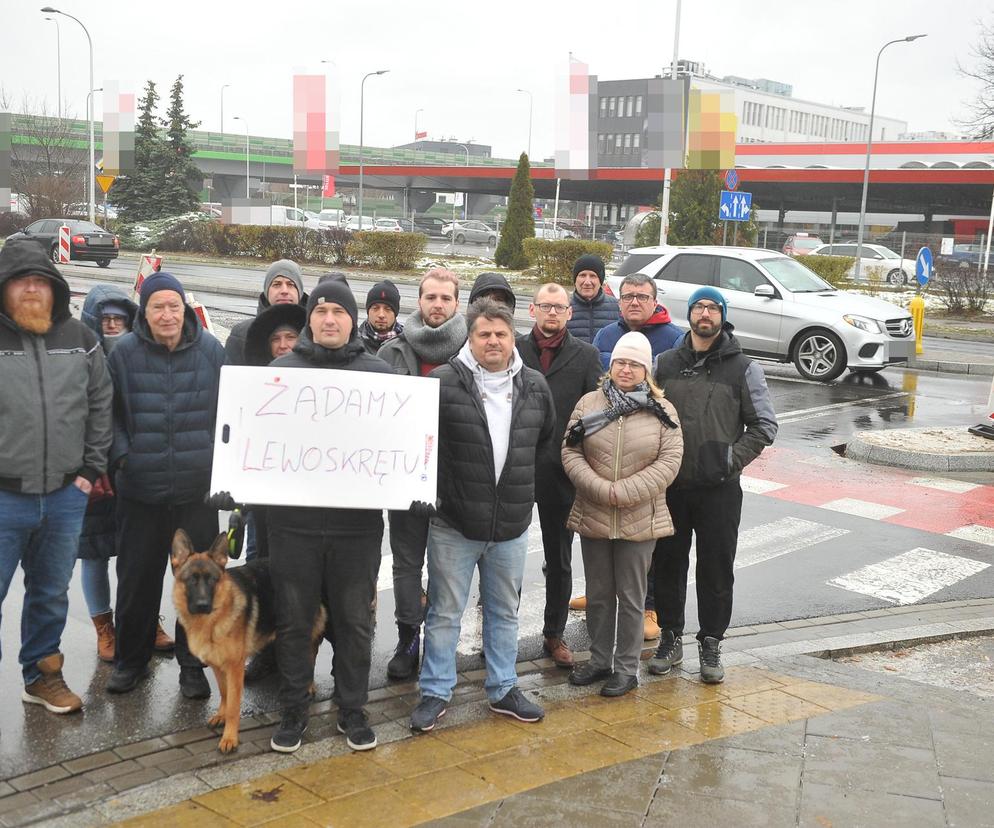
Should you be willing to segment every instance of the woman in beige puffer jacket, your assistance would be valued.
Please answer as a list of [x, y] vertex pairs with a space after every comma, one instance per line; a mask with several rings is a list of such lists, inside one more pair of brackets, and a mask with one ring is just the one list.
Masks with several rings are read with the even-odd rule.
[[610, 370], [600, 389], [582, 396], [571, 416], [562, 452], [563, 466], [577, 492], [566, 527], [580, 534], [587, 589], [587, 623], [591, 641], [591, 660], [570, 675], [571, 683], [582, 686], [607, 678], [600, 694], [620, 697], [638, 686], [637, 672], [643, 637], [644, 605], [648, 574], [656, 539], [674, 534], [666, 502], [666, 488], [676, 476], [682, 460], [683, 442], [676, 411], [651, 380], [651, 347], [645, 335], [631, 331], [620, 338], [612, 353]]

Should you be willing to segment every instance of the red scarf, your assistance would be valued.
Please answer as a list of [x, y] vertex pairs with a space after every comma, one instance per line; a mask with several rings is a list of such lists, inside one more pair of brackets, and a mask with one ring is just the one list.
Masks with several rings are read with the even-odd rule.
[[532, 335], [539, 349], [540, 355], [540, 364], [543, 373], [547, 373], [549, 370], [558, 350], [562, 344], [567, 333], [567, 329], [565, 325], [558, 333], [550, 337], [544, 336], [537, 325], [533, 328]]

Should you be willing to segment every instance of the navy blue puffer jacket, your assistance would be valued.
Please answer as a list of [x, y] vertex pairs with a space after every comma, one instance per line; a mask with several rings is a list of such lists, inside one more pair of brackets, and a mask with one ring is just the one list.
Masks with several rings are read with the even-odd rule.
[[591, 344], [598, 331], [620, 319], [620, 309], [618, 301], [614, 296], [606, 294], [602, 288], [592, 300], [586, 300], [575, 291], [570, 299], [573, 312], [572, 318], [567, 322], [568, 331], [576, 338]]
[[220, 369], [225, 362], [224, 350], [218, 341], [201, 326], [192, 308], [187, 305], [180, 344], [172, 352], [154, 341], [143, 313], [139, 312], [132, 332], [124, 336], [110, 354], [109, 365], [114, 385], [114, 439], [111, 451], [111, 467], [124, 463], [115, 479], [117, 495], [149, 504], [180, 504], [201, 500], [209, 489]]

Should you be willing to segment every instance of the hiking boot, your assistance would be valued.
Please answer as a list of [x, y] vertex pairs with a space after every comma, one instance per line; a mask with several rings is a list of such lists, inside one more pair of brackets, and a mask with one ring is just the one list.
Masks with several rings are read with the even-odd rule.
[[574, 660], [572, 652], [561, 637], [545, 637], [543, 645], [543, 649], [552, 659], [557, 667], [570, 668], [574, 667]]
[[115, 653], [116, 639], [112, 610], [90, 617], [96, 629], [97, 641], [97, 655], [100, 660], [109, 663], [113, 662]]
[[394, 655], [390, 660], [387, 666], [388, 678], [396, 680], [403, 680], [412, 677], [417, 671], [420, 653], [420, 627], [403, 624], [398, 624], [398, 642]]
[[283, 711], [280, 724], [274, 732], [270, 744], [272, 751], [284, 753], [291, 753], [296, 751], [300, 746], [303, 733], [306, 731], [308, 719], [306, 708], [295, 708]]
[[439, 719], [445, 715], [447, 708], [447, 701], [431, 696], [423, 696], [412, 713], [410, 723], [411, 730], [418, 732], [428, 732], [434, 728]]
[[528, 723], [537, 722], [544, 718], [544, 711], [540, 706], [529, 700], [519, 688], [515, 686], [508, 691], [503, 698], [489, 704], [490, 710], [497, 713], [510, 716], [520, 721]]
[[37, 667], [41, 674], [38, 679], [25, 687], [22, 694], [22, 701], [44, 706], [46, 710], [59, 715], [79, 711], [82, 707], [82, 700], [67, 687], [62, 675], [64, 657], [62, 653], [55, 653], [44, 658], [37, 662]]
[[270, 642], [251, 657], [245, 669], [244, 678], [245, 683], [253, 683], [261, 680], [277, 672], [278, 667], [276, 657], [275, 642]]
[[596, 668], [589, 662], [581, 666], [575, 667], [568, 678], [569, 683], [575, 686], [587, 686], [596, 682], [608, 678], [613, 674], [611, 668]]
[[569, 609], [577, 611], [585, 611], [587, 607], [587, 600], [585, 594], [571, 599], [569, 603]]
[[625, 695], [638, 687], [638, 679], [637, 675], [627, 675], [616, 672], [614, 672], [601, 688], [600, 695], [607, 697], [619, 697]]
[[348, 746], [355, 751], [362, 751], [372, 749], [377, 746], [377, 740], [374, 731], [369, 725], [366, 712], [361, 709], [343, 709], [338, 712], [337, 727], [338, 731], [346, 736]]
[[180, 667], [179, 685], [183, 696], [188, 699], [194, 700], [210, 698], [211, 693], [210, 686], [202, 667]]
[[115, 667], [106, 685], [106, 691], [110, 693], [121, 694], [128, 693], [135, 689], [141, 679], [145, 678], [149, 672], [147, 665], [140, 668], [130, 668]]
[[160, 615], [154, 642], [154, 651], [161, 653], [170, 653], [174, 651], [175, 646], [175, 642], [165, 631], [162, 625], [163, 617]]
[[655, 653], [648, 663], [648, 671], [654, 675], [665, 675], [670, 672], [672, 667], [681, 663], [683, 659], [683, 653], [682, 638], [676, 637], [673, 631], [667, 630], [662, 633], [662, 637]]
[[660, 637], [660, 629], [658, 622], [657, 614], [655, 610], [645, 610], [644, 615], [644, 640], [649, 641], [655, 640]]
[[709, 684], [715, 684], [722, 683], [724, 679], [724, 669], [721, 663], [720, 650], [720, 641], [712, 637], [705, 637], [703, 641], [699, 643], [700, 673], [702, 682]]

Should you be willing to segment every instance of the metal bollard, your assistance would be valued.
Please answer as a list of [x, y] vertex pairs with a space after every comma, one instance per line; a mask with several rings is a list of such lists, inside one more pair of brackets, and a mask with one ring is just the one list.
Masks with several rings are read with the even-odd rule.
[[915, 354], [920, 356], [923, 352], [923, 341], [922, 343], [925, 305], [923, 297], [917, 293], [910, 301], [909, 309], [912, 316], [915, 332]]

